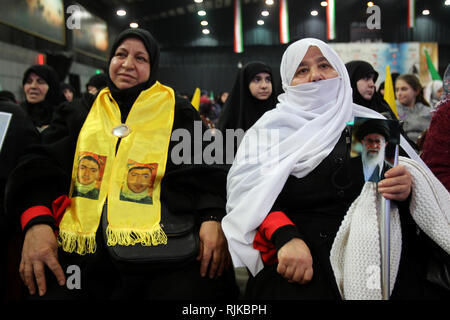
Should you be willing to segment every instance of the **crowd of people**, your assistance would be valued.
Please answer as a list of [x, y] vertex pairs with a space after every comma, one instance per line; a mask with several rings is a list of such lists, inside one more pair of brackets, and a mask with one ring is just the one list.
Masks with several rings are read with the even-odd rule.
[[[395, 299], [448, 299], [450, 280], [433, 276], [436, 262], [444, 274], [450, 270], [450, 246], [449, 67], [441, 81], [432, 81], [424, 87], [416, 74], [401, 74], [395, 80], [396, 112], [388, 105], [376, 84], [379, 73], [366, 61], [351, 61], [345, 64], [334, 50], [322, 41], [310, 38], [299, 40], [288, 46], [281, 60], [281, 88], [274, 80], [274, 70], [264, 61], [251, 61], [238, 70], [234, 84], [215, 97], [204, 91], [197, 111], [191, 104], [191, 100], [158, 81], [159, 44], [147, 30], [127, 29], [118, 35], [111, 48], [107, 74], [93, 75], [80, 95], [72, 85], [60, 81], [55, 70], [47, 65], [33, 65], [23, 75], [24, 102], [18, 103], [10, 92], [0, 92], [0, 111], [12, 115], [1, 149], [1, 254], [8, 258], [2, 262], [0, 286], [5, 299], [175, 299], [228, 301], [241, 299], [290, 300], [382, 299], [381, 288], [368, 288], [364, 275], [366, 269], [379, 260], [377, 209], [382, 198], [391, 201], [393, 263], [391, 267], [390, 298]], [[202, 157], [211, 144], [196, 133], [199, 122], [203, 134], [209, 129], [219, 130], [223, 139], [217, 142], [224, 160], [211, 163]], [[181, 162], [172, 158], [179, 150], [177, 135], [180, 130], [191, 133], [189, 143]], [[67, 287], [68, 267], [78, 265], [82, 284], [77, 290]], [[383, 150], [394, 143], [400, 144], [398, 162], [386, 161]], [[244, 132], [242, 141], [228, 141], [227, 130]], [[267, 131], [277, 131], [277, 139], [251, 139]], [[399, 121], [398, 138], [394, 138], [387, 121]], [[361, 156], [351, 157], [355, 143], [363, 151]], [[161, 253], [166, 259], [155, 263], [153, 255]], [[177, 245], [180, 234], [188, 241], [184, 246]], [[355, 119], [366, 119], [357, 129]], [[194, 252], [186, 253], [190, 243]]]

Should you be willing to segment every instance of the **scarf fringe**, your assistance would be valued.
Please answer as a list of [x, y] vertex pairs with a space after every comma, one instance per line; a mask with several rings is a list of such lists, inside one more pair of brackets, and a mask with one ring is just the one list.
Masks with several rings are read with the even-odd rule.
[[96, 249], [95, 233], [86, 235], [87, 234], [80, 234], [73, 232], [60, 230], [58, 237], [58, 245], [66, 252], [71, 253], [75, 252], [81, 255], [88, 253], [95, 253]]
[[167, 236], [159, 225], [152, 230], [140, 231], [127, 229], [123, 229], [111, 228], [108, 226], [106, 231], [107, 235], [107, 245], [110, 246], [120, 245], [127, 246], [138, 244], [140, 244], [143, 246], [154, 246], [162, 244], [167, 244]]

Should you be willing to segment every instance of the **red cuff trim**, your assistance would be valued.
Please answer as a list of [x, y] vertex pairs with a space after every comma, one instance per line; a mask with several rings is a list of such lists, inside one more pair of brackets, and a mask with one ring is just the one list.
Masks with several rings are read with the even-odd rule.
[[294, 225], [294, 224], [284, 213], [280, 211], [275, 211], [277, 212], [273, 212], [268, 215], [260, 226], [258, 231], [262, 232], [266, 239], [270, 240], [274, 232], [279, 228], [288, 225]]
[[57, 226], [59, 226], [61, 220], [67, 207], [69, 207], [71, 203], [71, 199], [65, 195], [62, 196], [53, 201], [52, 206], [53, 215], [55, 219], [56, 225]]
[[34, 218], [40, 216], [48, 215], [53, 216], [55, 220], [56, 226], [58, 226], [62, 218], [67, 207], [69, 207], [71, 203], [71, 199], [64, 195], [53, 201], [52, 206], [52, 211], [48, 208], [44, 206], [35, 206], [28, 209], [21, 215], [21, 222], [22, 230], [24, 230], [27, 224]]
[[270, 241], [273, 234], [277, 229], [286, 225], [295, 225], [282, 211], [276, 211], [278, 212], [273, 212], [268, 215], [258, 229], [253, 242], [253, 248], [257, 249], [260, 252], [262, 260], [268, 265], [272, 265], [277, 262], [277, 252], [275, 246]]
[[21, 222], [22, 230], [24, 230], [29, 221], [30, 221], [34, 218], [39, 216], [48, 215], [52, 216], [50, 209], [44, 206], [35, 206], [26, 210], [21, 216]]

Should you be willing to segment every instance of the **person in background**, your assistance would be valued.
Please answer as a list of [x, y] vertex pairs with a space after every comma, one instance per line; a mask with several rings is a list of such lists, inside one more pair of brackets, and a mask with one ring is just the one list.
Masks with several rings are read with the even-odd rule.
[[345, 65], [348, 71], [353, 91], [353, 102], [379, 112], [389, 119], [396, 119], [395, 115], [381, 94], [376, 91], [375, 83], [378, 78], [378, 73], [371, 64], [365, 61], [357, 60], [346, 63]]
[[437, 105], [432, 117], [432, 119], [424, 141], [423, 150], [421, 157], [435, 175], [445, 186], [450, 193], [450, 66], [449, 64], [444, 75], [443, 86], [443, 92], [441, 100]]
[[428, 101], [433, 111], [436, 107], [438, 103], [439, 104], [441, 100], [441, 97], [444, 91], [443, 86], [443, 81], [439, 80], [433, 80], [427, 84], [424, 89], [424, 97], [426, 101]]
[[0, 299], [13, 300], [23, 299], [24, 295], [23, 289], [18, 271], [20, 262], [22, 236], [19, 222], [6, 214], [5, 209], [6, 186], [10, 175], [18, 163], [20, 158], [26, 155], [28, 147], [40, 143], [40, 137], [39, 133], [24, 109], [19, 107], [16, 103], [5, 99], [0, 99], [0, 112], [7, 114], [11, 116], [8, 128], [4, 137], [0, 137], [3, 142], [0, 148], [0, 254], [2, 257], [0, 260]]
[[[250, 62], [238, 71], [235, 82], [222, 110], [219, 122], [218, 128], [225, 138], [227, 128], [228, 129], [247, 131], [264, 113], [274, 108], [276, 103], [275, 86], [271, 67], [262, 62]], [[232, 143], [224, 138], [225, 144]], [[234, 144], [235, 153], [238, 147]]]
[[4, 90], [5, 91], [0, 91], [0, 101], [9, 101], [15, 103], [13, 104], [18, 104], [17, 100], [16, 100], [15, 96], [12, 92]]
[[209, 129], [211, 129], [215, 128], [215, 126], [214, 122], [216, 119], [216, 114], [213, 109], [213, 101], [211, 101], [209, 97], [205, 95], [204, 95], [200, 97], [199, 113], [202, 120]]
[[71, 85], [66, 83], [61, 83], [60, 86], [61, 91], [65, 98], [67, 102], [72, 102], [76, 96], [75, 88]]
[[60, 91], [59, 84], [58, 75], [52, 67], [47, 65], [34, 65], [27, 69], [24, 74], [22, 83], [25, 95], [25, 101], [21, 103], [22, 106], [25, 110], [40, 133], [49, 126], [55, 109], [64, 101], [64, 98]]
[[86, 85], [86, 91], [91, 94], [95, 96], [96, 96], [98, 92], [102, 89], [107, 86], [107, 76], [105, 73], [101, 73], [95, 75], [91, 77]]
[[226, 92], [221, 92], [215, 99], [215, 103], [213, 106], [213, 112], [215, 113], [216, 117], [214, 123], [217, 128], [219, 121], [219, 120], [225, 103], [229, 95], [229, 93], [225, 91]]
[[52, 143], [58, 140], [62, 137], [67, 134], [66, 129], [72, 125], [70, 124], [74, 118], [85, 119], [98, 93], [107, 86], [107, 75], [103, 73], [97, 74], [91, 77], [86, 85], [86, 92], [83, 92], [80, 97], [76, 98], [71, 102], [67, 101], [61, 104], [57, 109], [51, 122], [46, 130], [42, 132], [42, 141], [47, 144]]
[[384, 89], [385, 84], [384, 80], [383, 82], [381, 82], [377, 91], [382, 97], [384, 97], [385, 87]]
[[417, 144], [419, 136], [428, 128], [431, 120], [431, 109], [429, 103], [425, 99], [423, 93], [423, 89], [419, 79], [415, 75], [409, 74], [403, 74], [398, 77], [395, 83], [396, 100], [396, 104], [399, 120], [403, 123], [402, 128], [408, 137], [413, 143]]

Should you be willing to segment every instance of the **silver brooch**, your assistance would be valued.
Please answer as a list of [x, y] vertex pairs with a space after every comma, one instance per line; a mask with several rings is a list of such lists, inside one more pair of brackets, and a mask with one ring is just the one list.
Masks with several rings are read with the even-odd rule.
[[121, 125], [114, 127], [112, 131], [113, 135], [118, 137], [121, 138], [127, 137], [131, 132], [130, 126], [129, 128], [126, 124], [121, 124]]

